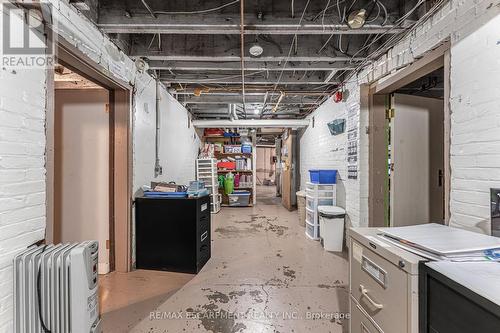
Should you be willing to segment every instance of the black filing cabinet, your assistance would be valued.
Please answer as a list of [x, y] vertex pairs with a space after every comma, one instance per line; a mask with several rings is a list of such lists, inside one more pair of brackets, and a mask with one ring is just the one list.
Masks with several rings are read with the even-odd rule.
[[210, 196], [206, 196], [199, 198], [148, 198], [142, 197], [136, 199], [135, 221], [136, 233], [136, 269], [142, 269], [160, 270], [192, 273], [198, 273], [211, 256], [211, 229]]

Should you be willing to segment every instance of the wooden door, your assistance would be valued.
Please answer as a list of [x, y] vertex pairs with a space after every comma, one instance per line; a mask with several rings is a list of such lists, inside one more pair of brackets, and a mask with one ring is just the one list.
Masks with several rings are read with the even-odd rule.
[[294, 175], [293, 164], [293, 139], [292, 132], [289, 128], [283, 136], [281, 153], [282, 169], [282, 202], [283, 206], [289, 210], [294, 210], [294, 200], [292, 191], [293, 179]]
[[390, 216], [391, 226], [400, 226], [420, 224], [432, 222], [443, 223], [444, 217], [444, 117], [444, 104], [442, 100], [409, 95], [394, 94], [394, 115], [391, 121], [391, 152], [392, 164], [390, 180]]

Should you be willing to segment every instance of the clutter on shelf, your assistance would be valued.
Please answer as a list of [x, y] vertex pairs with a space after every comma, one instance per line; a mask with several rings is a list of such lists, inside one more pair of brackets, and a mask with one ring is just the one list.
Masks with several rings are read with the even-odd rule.
[[253, 186], [253, 174], [254, 170], [253, 151], [253, 144], [249, 136], [249, 130], [230, 130], [207, 128], [204, 132], [204, 145], [199, 154], [199, 159], [212, 159], [215, 161], [217, 178], [213, 178], [217, 186], [221, 204], [227, 206], [247, 206], [251, 205], [252, 197], [254, 191]]

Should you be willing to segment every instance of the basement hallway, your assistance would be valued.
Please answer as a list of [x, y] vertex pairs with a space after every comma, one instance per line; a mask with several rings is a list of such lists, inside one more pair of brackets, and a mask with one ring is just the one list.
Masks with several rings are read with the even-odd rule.
[[[248, 208], [227, 208], [212, 216], [212, 257], [198, 275], [165, 272], [137, 271], [126, 274], [113, 273], [101, 278], [101, 294], [109, 294], [103, 301], [104, 332], [271, 332], [348, 332], [348, 320], [340, 318], [348, 312], [348, 264], [345, 257], [324, 251], [319, 243], [306, 238], [303, 227], [298, 224], [297, 211], [290, 212], [282, 206], [280, 198], [274, 198], [274, 187], [259, 187], [256, 206]], [[146, 293], [150, 299], [134, 300], [132, 295], [140, 295]], [[142, 292], [134, 292], [135, 288]]]

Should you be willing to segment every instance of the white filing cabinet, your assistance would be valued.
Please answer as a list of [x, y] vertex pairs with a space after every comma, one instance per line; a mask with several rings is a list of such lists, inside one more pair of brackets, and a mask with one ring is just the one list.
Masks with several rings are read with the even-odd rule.
[[350, 311], [351, 315], [350, 328], [350, 333], [418, 333], [418, 263], [425, 259], [382, 240], [377, 236], [378, 228], [350, 228], [349, 233], [349, 276], [350, 282], [349, 293]]
[[336, 205], [336, 184], [320, 184], [307, 182], [306, 185], [306, 234], [310, 239], [317, 240], [320, 238], [320, 234], [318, 210], [318, 206], [332, 206]]

